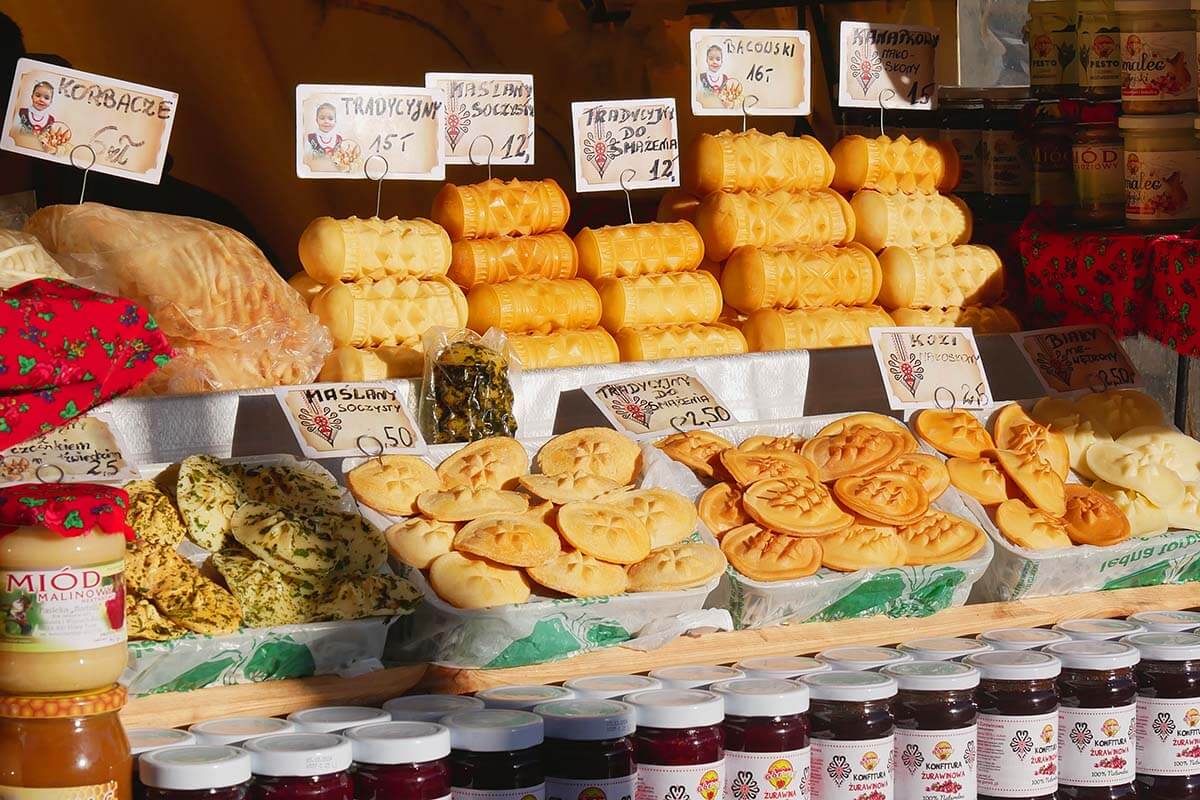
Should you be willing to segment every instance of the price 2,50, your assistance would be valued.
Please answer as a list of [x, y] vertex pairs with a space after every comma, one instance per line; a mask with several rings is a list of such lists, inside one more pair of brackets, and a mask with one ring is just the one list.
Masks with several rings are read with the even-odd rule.
[[686, 411], [670, 419], [670, 425], [676, 432], [682, 432], [690, 429], [711, 427], [731, 420], [731, 413], [721, 405], [714, 405]]

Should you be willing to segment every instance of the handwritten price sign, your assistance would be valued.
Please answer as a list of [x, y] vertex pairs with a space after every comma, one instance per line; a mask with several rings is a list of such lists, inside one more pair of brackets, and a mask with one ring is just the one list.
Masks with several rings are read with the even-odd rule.
[[811, 54], [809, 32], [802, 30], [759, 30], [695, 29], [690, 33], [691, 89], [691, 106], [694, 115], [739, 115], [743, 112], [756, 115], [808, 115], [811, 111]]
[[[519, 74], [447, 73], [426, 73], [426, 88], [443, 90], [446, 102], [443, 132], [447, 164], [471, 164], [473, 155], [475, 164], [507, 164], [526, 165], [534, 163], [534, 134], [535, 128], [533, 76]], [[482, 137], [486, 137], [478, 144], [474, 144]]]
[[384, 384], [355, 383], [351, 384], [323, 384], [277, 388], [275, 394], [304, 454], [311, 458], [328, 458], [385, 453], [424, 452], [425, 443], [408, 409], [391, 388]]
[[871, 337], [890, 405], [893, 410], [915, 410], [925, 408], [946, 408], [979, 409], [992, 405], [991, 392], [972, 330], [967, 328], [936, 328], [896, 327], [870, 329]]
[[1094, 391], [1141, 386], [1143, 381], [1126, 353], [1109, 329], [1102, 326], [1069, 326], [1011, 334], [1014, 340], [1048, 393], [1063, 393], [1087, 388]]
[[843, 21], [840, 28], [839, 87], [839, 106], [880, 109], [881, 99], [884, 107], [920, 110], [936, 109], [937, 89], [935, 73], [935, 54], [940, 38], [939, 29], [907, 25], [892, 25], [853, 21]]
[[0, 485], [33, 482], [90, 482], [121, 483], [138, 478], [138, 474], [124, 457], [121, 446], [112, 428], [100, 416], [83, 416], [49, 433], [4, 451], [0, 452]]
[[615, 428], [640, 439], [670, 431], [678, 432], [717, 427], [737, 422], [731, 412], [693, 371], [673, 372], [583, 386], [583, 390]]
[[[587, 192], [679, 187], [679, 142], [675, 101], [672, 97], [634, 100], [574, 102], [572, 106], [575, 158], [576, 191]], [[622, 187], [622, 174], [627, 177]]]

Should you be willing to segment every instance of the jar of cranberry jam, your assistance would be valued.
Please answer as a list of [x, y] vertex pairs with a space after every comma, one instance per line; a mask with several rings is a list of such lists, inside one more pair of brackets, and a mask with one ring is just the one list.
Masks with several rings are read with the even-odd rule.
[[495, 687], [478, 692], [476, 698], [483, 701], [488, 709], [502, 709], [530, 711], [536, 706], [548, 702], [571, 699], [575, 696], [571, 690], [560, 686], [544, 685], [530, 685], [526, 686], [503, 686]]
[[1072, 640], [1091, 641], [1118, 640], [1128, 635], [1145, 631], [1141, 624], [1133, 621], [1117, 619], [1097, 618], [1099, 619], [1078, 619], [1066, 620], [1056, 624], [1053, 629], [1069, 636]]
[[542, 747], [544, 735], [542, 718], [529, 712], [504, 709], [484, 709], [453, 714], [443, 719], [441, 723], [451, 730], [452, 796], [457, 800], [544, 800], [545, 794]]
[[299, 732], [314, 733], [339, 733], [350, 728], [363, 725], [383, 723], [391, 720], [391, 714], [378, 708], [351, 706], [330, 706], [303, 710], [291, 713], [286, 719], [296, 725]]
[[357, 726], [346, 731], [344, 735], [351, 741], [354, 763], [352, 773], [355, 800], [389, 800], [402, 797], [406, 800], [443, 800], [451, 796], [450, 733], [443, 725], [425, 722], [385, 722]]
[[832, 671], [805, 676], [802, 681], [809, 689], [812, 702], [810, 712], [811, 731], [812, 793], [813, 800], [890, 800], [894, 797], [893, 780], [894, 720], [891, 707], [897, 691], [895, 680], [883, 674], [864, 671]]
[[706, 689], [714, 683], [744, 677], [741, 670], [729, 666], [684, 665], [685, 666], [668, 667], [650, 671], [648, 676], [659, 681], [665, 689], [685, 690], [690, 689]]
[[663, 688], [659, 680], [643, 675], [595, 675], [568, 680], [562, 685], [569, 689], [580, 699], [621, 699], [627, 695], [637, 692]]
[[1136, 743], [1136, 786], [1141, 800], [1189, 800], [1200, 797], [1200, 658], [1200, 636], [1184, 633], [1141, 633], [1122, 640], [1139, 650], [1141, 660], [1135, 670], [1138, 685]]
[[1060, 659], [1063, 668], [1058, 680], [1060, 698], [1059, 721], [1059, 773], [1060, 795], [1074, 800], [1116, 800], [1135, 797], [1135, 736], [1137, 687], [1134, 669], [1140, 658], [1138, 650], [1131, 645], [1112, 641], [1081, 640], [1052, 645], [1044, 651]]
[[287, 733], [257, 737], [242, 745], [250, 754], [254, 776], [250, 794], [252, 800], [353, 800], [353, 786], [349, 771], [352, 761], [352, 747], [348, 740], [337, 734]]
[[147, 800], [245, 800], [251, 779], [251, 757], [242, 749], [230, 746], [206, 746], [188, 745], [156, 750], [142, 756], [139, 760], [139, 775]]
[[728, 799], [749, 797], [748, 789], [755, 784], [770, 793], [773, 800], [808, 800], [805, 788], [809, 783], [810, 765], [809, 723], [807, 715], [809, 708], [809, 693], [807, 687], [791, 681], [774, 679], [741, 679], [714, 684], [710, 690], [724, 698], [725, 708], [726, 785], [724, 795]]
[[439, 722], [445, 716], [462, 711], [481, 710], [485, 707], [483, 701], [472, 696], [460, 695], [406, 695], [386, 701], [381, 708], [389, 713], [393, 721], [410, 721]]
[[912, 640], [900, 644], [897, 649], [908, 654], [916, 661], [956, 661], [976, 653], [992, 650], [990, 645], [977, 639], [953, 637], [930, 637]]
[[978, 671], [969, 665], [942, 660], [938, 661], [916, 661], [886, 667], [880, 672], [896, 681], [899, 693], [892, 707], [896, 728], [895, 750], [896, 758], [895, 772], [896, 796], [905, 800], [974, 800], [976, 785], [976, 708], [975, 694], [980, 678]]
[[914, 660], [911, 655], [895, 648], [868, 646], [846, 646], [826, 650], [817, 654], [817, 659], [830, 665], [833, 671], [862, 671], [877, 670], [889, 665]]
[[735, 668], [741, 669], [746, 678], [764, 678], [782, 680], [793, 680], [808, 674], [831, 671], [830, 665], [815, 658], [800, 656], [766, 656], [745, 659], [735, 664]]
[[637, 725], [634, 741], [638, 766], [638, 784], [636, 796], [659, 799], [680, 794], [673, 788], [683, 786], [683, 793], [695, 800], [713, 800], [721, 794], [725, 782], [724, 753], [724, 703], [720, 696], [710, 691], [665, 689], [635, 693], [624, 698], [635, 709]]
[[1126, 619], [1131, 622], [1141, 625], [1147, 632], [1192, 632], [1200, 628], [1200, 612], [1181, 610], [1166, 610], [1164, 611], [1147, 611], [1135, 613]]
[[632, 736], [635, 730], [635, 713], [632, 706], [616, 700], [567, 700], [540, 704], [533, 711], [543, 718], [545, 729], [544, 756], [547, 800], [576, 800], [580, 798], [633, 798], [636, 791], [637, 767]]
[[1029, 650], [1036, 650], [1052, 644], [1070, 640], [1069, 636], [1058, 631], [1042, 628], [1003, 628], [983, 632], [978, 636], [979, 640], [987, 644], [994, 650], [1006, 651]]

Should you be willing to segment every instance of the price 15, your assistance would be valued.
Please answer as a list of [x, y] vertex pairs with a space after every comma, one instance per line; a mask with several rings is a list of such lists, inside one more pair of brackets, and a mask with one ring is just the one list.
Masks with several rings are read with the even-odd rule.
[[731, 414], [727, 409], [719, 405], [705, 406], [698, 409], [690, 410], [671, 418], [670, 425], [677, 432], [682, 432], [691, 429], [711, 427], [731, 420]]
[[906, 95], [910, 105], [916, 106], [920, 105], [925, 106], [931, 105], [933, 92], [936, 90], [936, 84], [931, 82], [920, 87], [915, 81]]
[[378, 153], [392, 150], [394, 146], [398, 151], [402, 153], [406, 152], [407, 140], [414, 135], [413, 131], [405, 134], [395, 133], [381, 134], [376, 136], [372, 141], [368, 147], [371, 152]]

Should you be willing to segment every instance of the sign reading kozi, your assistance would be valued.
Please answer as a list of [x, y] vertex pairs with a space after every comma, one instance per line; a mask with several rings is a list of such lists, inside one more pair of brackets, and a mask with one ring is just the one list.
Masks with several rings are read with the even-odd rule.
[[914, 410], [926, 408], [946, 408], [977, 409], [989, 407], [992, 403], [989, 384], [972, 330], [967, 328], [880, 327], [869, 330], [890, 405], [893, 410]]
[[526, 165], [534, 163], [534, 139], [535, 125], [533, 76], [521, 74], [447, 73], [426, 73], [426, 87], [440, 89], [445, 93], [446, 109], [444, 120], [445, 160], [447, 164], [468, 164], [472, 163], [515, 164]]
[[802, 30], [755, 30], [698, 29], [690, 31], [691, 107], [695, 115], [737, 115], [743, 113], [758, 115], [808, 115], [811, 109], [811, 54], [809, 33]]
[[575, 158], [576, 190], [581, 192], [621, 190], [623, 174], [625, 189], [667, 188], [679, 186], [679, 143], [675, 102], [672, 97], [634, 100], [574, 102], [572, 108]]
[[843, 21], [840, 28], [839, 89], [839, 105], [846, 107], [871, 108], [907, 108], [919, 110], [936, 109], [937, 91], [935, 68], [935, 54], [940, 38], [939, 29], [906, 25], [891, 25], [854, 21]]

